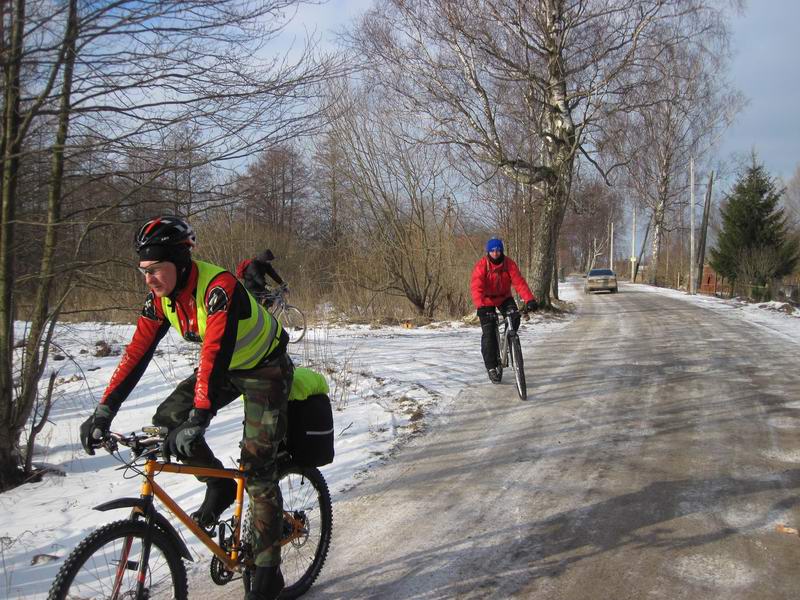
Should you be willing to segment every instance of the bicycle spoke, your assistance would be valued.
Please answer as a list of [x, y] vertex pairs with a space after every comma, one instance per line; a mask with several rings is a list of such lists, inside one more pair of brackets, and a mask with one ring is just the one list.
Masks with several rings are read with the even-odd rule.
[[[68, 558], [61, 570], [48, 596], [49, 600], [92, 599], [125, 600], [135, 598], [139, 577], [139, 568], [144, 555], [143, 541], [148, 527], [142, 522], [128, 521], [118, 521], [96, 531], [83, 541]], [[145, 595], [149, 600], [186, 597], [186, 574], [180, 558], [169, 539], [160, 530], [153, 530], [149, 556], [144, 573], [143, 584]]]

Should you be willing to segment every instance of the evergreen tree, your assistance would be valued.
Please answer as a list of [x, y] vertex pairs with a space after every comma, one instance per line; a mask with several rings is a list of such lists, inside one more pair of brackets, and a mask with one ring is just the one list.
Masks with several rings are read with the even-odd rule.
[[[715, 248], [711, 250], [711, 265], [718, 273], [735, 282], [739, 281], [757, 290], [766, 290], [771, 280], [783, 277], [793, 272], [800, 258], [800, 250], [797, 239], [792, 238], [787, 231], [786, 219], [783, 209], [778, 206], [782, 193], [762, 165], [758, 165], [754, 155], [752, 164], [738, 179], [722, 211], [722, 230]], [[754, 293], [756, 297], [764, 293]]]

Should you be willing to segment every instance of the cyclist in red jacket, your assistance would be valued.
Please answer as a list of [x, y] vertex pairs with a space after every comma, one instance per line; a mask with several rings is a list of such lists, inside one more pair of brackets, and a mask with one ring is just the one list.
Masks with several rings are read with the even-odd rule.
[[527, 311], [536, 311], [538, 304], [515, 262], [504, 254], [503, 241], [497, 238], [491, 238], [486, 245], [486, 256], [482, 257], [474, 266], [471, 278], [471, 293], [482, 328], [481, 351], [490, 381], [499, 384], [500, 378], [497, 371], [498, 352], [497, 339], [495, 333], [495, 326], [498, 308], [503, 315], [511, 314], [513, 326], [515, 330], [519, 327], [520, 317], [516, 303], [512, 296], [511, 289], [512, 285], [525, 302]]

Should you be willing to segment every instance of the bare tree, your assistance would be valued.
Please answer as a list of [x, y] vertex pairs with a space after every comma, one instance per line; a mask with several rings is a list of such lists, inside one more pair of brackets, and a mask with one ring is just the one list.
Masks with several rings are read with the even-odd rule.
[[636, 99], [637, 110], [617, 115], [609, 148], [616, 146], [615, 154], [626, 166], [629, 184], [646, 210], [650, 213], [651, 237], [650, 283], [659, 284], [661, 252], [665, 233], [682, 222], [689, 198], [689, 161], [693, 156], [699, 166], [715, 136], [730, 123], [742, 104], [740, 96], [728, 89], [727, 83], [720, 73], [725, 71], [725, 29], [718, 29], [713, 36], [706, 36], [706, 44], [701, 46], [679, 45], [665, 47], [653, 61], [660, 76], [649, 83], [638, 86], [630, 95]]
[[757, 301], [764, 301], [771, 300], [774, 289], [775, 275], [780, 268], [782, 259], [779, 252], [776, 248], [763, 246], [765, 247], [744, 247], [736, 255], [736, 265], [738, 273], [737, 282], [737, 287], [744, 288], [746, 294], [751, 298]]
[[296, 234], [303, 223], [303, 209], [309, 193], [310, 179], [309, 169], [301, 153], [290, 145], [284, 144], [271, 148], [260, 154], [257, 158], [235, 182], [236, 194], [248, 219], [252, 219], [266, 228], [265, 236], [285, 235], [290, 236]]
[[353, 251], [344, 272], [352, 282], [375, 291], [406, 297], [421, 315], [431, 317], [441, 300], [448, 267], [453, 261], [453, 239], [457, 221], [456, 192], [448, 159], [442, 147], [413, 141], [419, 124], [394, 110], [392, 99], [371, 94], [366, 90], [353, 98], [348, 109], [334, 122], [333, 131], [346, 166], [344, 174], [353, 204], [349, 214], [353, 227]]
[[787, 223], [791, 228], [800, 233], [800, 164], [795, 169], [794, 173], [787, 184], [785, 192], [782, 199], [783, 205], [786, 211]]
[[[265, 57], [266, 44], [279, 33], [297, 0], [147, 1], [88, 3], [14, 0], [0, 4], [3, 79], [2, 168], [2, 211], [0, 215], [0, 489], [13, 484], [20, 477], [18, 443], [20, 430], [28, 422], [55, 323], [72, 287], [109, 257], [87, 262], [83, 252], [97, 231], [135, 214], [137, 185], [160, 185], [169, 190], [184, 186], [176, 178], [164, 186], [166, 174], [229, 161], [316, 127], [314, 119], [322, 83], [331, 73], [331, 63], [307, 55], [297, 62]], [[44, 155], [51, 161], [50, 177], [38, 198], [31, 198], [18, 184], [33, 163]], [[164, 139], [187, 130], [192, 132], [191, 160], [181, 162], [164, 160]], [[29, 319], [20, 373], [13, 374], [14, 317]], [[131, 150], [136, 150], [142, 170], [129, 171]], [[17, 261], [21, 245], [29, 249], [30, 263]], [[97, 191], [101, 184], [105, 193], [86, 199], [87, 190]], [[25, 228], [36, 230], [34, 235], [21, 235]], [[34, 299], [26, 305], [19, 301], [26, 296]], [[186, 199], [167, 198], [163, 198], [186, 204]]]
[[681, 43], [701, 34], [708, 15], [716, 12], [699, 0], [685, 1], [645, 0], [605, 0], [591, 3], [556, 0], [507, 2], [503, 0], [421, 0], [414, 2], [387, 0], [366, 16], [355, 38], [361, 52], [384, 67], [382, 83], [403, 93], [409, 106], [427, 113], [432, 122], [431, 132], [439, 140], [462, 149], [463, 155], [481, 165], [488, 175], [500, 170], [519, 182], [540, 188], [542, 205], [533, 235], [532, 288], [545, 304], [549, 303], [556, 244], [569, 197], [576, 157], [580, 155], [599, 167], [595, 152], [608, 114], [623, 107], [630, 91], [655, 76], [647, 63], [666, 45]]
[[600, 178], [592, 177], [585, 181], [577, 181], [573, 193], [573, 204], [575, 208], [566, 215], [562, 235], [561, 245], [569, 249], [573, 261], [572, 266], [585, 273], [599, 264], [603, 265], [607, 264], [610, 248], [611, 223], [619, 230], [623, 222], [622, 200], [616, 188], [609, 187]]

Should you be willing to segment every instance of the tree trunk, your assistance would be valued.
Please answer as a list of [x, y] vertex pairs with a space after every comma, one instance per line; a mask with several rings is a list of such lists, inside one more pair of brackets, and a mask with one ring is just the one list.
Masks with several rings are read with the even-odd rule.
[[13, 298], [14, 264], [12, 254], [17, 196], [19, 157], [21, 145], [20, 133], [22, 121], [20, 110], [20, 78], [25, 16], [25, 0], [16, 0], [11, 10], [11, 35], [4, 68], [4, 81], [5, 85], [3, 113], [2, 199], [0, 245], [0, 357], [0, 446], [0, 490], [20, 482], [21, 474], [16, 444], [17, 440], [13, 427], [14, 394], [12, 370], [13, 354]]
[[553, 267], [553, 275], [551, 281], [551, 300], [559, 300], [559, 265], [557, 247], [555, 250], [555, 254], [552, 259]]
[[[53, 68], [51, 85], [60, 69], [64, 69], [56, 137], [52, 150], [52, 162], [46, 225], [39, 273], [40, 277], [34, 300], [20, 375], [19, 391], [16, 397], [14, 389], [4, 381], [5, 373], [10, 376], [13, 357], [9, 351], [2, 361], [0, 423], [0, 487], [4, 488], [17, 483], [20, 473], [19, 436], [28, 421], [38, 393], [38, 383], [44, 369], [58, 309], [51, 311], [50, 301], [54, 272], [53, 260], [57, 239], [57, 228], [60, 223], [64, 155], [64, 147], [68, 134], [72, 81], [78, 25], [77, 0], [70, 0], [65, 34], [58, 61]], [[6, 243], [10, 244], [13, 228], [13, 209], [16, 201], [18, 160], [15, 154], [8, 156], [8, 150], [20, 147], [25, 128], [19, 110], [18, 91], [6, 89], [6, 112], [3, 166], [3, 237], [1, 253], [6, 251]], [[0, 301], [0, 340], [6, 345], [6, 335], [13, 344], [13, 316], [11, 308], [13, 265], [3, 257], [0, 273], [0, 295], [9, 302]], [[19, 2], [14, 18], [24, 24], [24, 2]], [[17, 108], [10, 114], [9, 107], [13, 105], [12, 96], [16, 96]], [[13, 139], [8, 136], [11, 129], [16, 130]], [[20, 81], [18, 65], [16, 82]]]
[[[566, 210], [568, 192], [564, 181], [560, 180], [552, 184], [547, 184], [539, 221], [535, 224], [532, 253], [530, 286], [534, 295], [541, 304], [546, 307], [551, 307], [551, 290], [553, 283], [555, 260], [560, 229]], [[571, 170], [571, 160], [561, 168]]]
[[[19, 432], [26, 426], [36, 399], [39, 381], [46, 366], [51, 333], [58, 314], [58, 308], [51, 312], [51, 296], [54, 280], [54, 258], [61, 216], [63, 171], [64, 167], [64, 148], [68, 134], [70, 117], [72, 80], [75, 57], [75, 47], [77, 35], [77, 0], [70, 0], [67, 27], [64, 42], [63, 80], [60, 101], [58, 127], [52, 151], [50, 187], [48, 193], [47, 219], [39, 273], [39, 281], [34, 301], [28, 338], [26, 342], [20, 392], [15, 417], [12, 424]], [[68, 276], [61, 276], [61, 285], [69, 286]], [[49, 329], [49, 335], [43, 335]]]
[[[567, 77], [564, 67], [563, 51], [564, 7], [561, 3], [555, 3], [547, 12], [547, 32], [545, 36], [548, 58], [548, 84], [546, 91], [545, 115], [543, 121], [543, 163], [546, 171], [554, 174], [544, 180], [544, 205], [538, 238], [534, 252], [533, 279], [534, 294], [546, 307], [550, 307], [558, 240], [570, 193], [573, 172], [574, 156], [577, 147], [576, 130], [567, 99]], [[557, 298], [557, 288], [552, 297]]]
[[664, 212], [664, 202], [659, 202], [653, 214], [652, 221], [652, 229], [653, 233], [651, 259], [651, 271], [649, 279], [651, 284], [655, 286], [659, 286], [659, 279], [658, 275], [661, 245], [662, 245]]
[[651, 228], [652, 220], [652, 214], [651, 217], [648, 221], [643, 241], [639, 253], [637, 262], [635, 263], [633, 281], [635, 283], [639, 268], [641, 266], [644, 254]]

